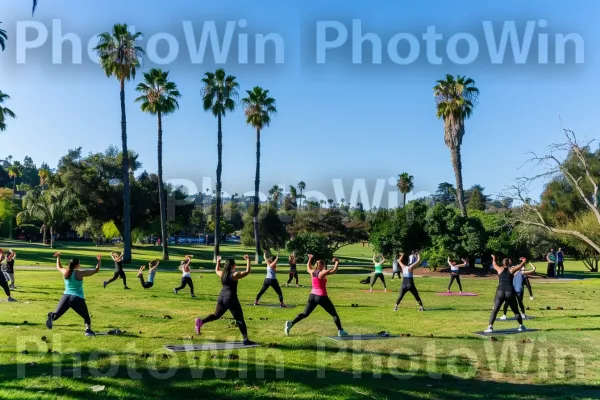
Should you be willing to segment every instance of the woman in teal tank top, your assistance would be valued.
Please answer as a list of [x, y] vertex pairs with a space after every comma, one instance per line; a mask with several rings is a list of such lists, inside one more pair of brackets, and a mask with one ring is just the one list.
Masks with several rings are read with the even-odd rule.
[[56, 258], [56, 268], [63, 276], [65, 287], [63, 295], [58, 304], [55, 312], [49, 312], [46, 324], [48, 329], [53, 329], [53, 322], [57, 320], [71, 308], [84, 319], [86, 336], [94, 336], [95, 334], [91, 328], [91, 321], [86, 303], [84, 298], [83, 283], [84, 277], [92, 276], [99, 272], [101, 264], [101, 255], [97, 254], [97, 264], [95, 269], [91, 270], [81, 270], [79, 259], [75, 258], [69, 261], [68, 268], [63, 268], [60, 259], [60, 252], [53, 254]]
[[383, 265], [386, 259], [382, 256], [377, 256], [373, 255], [373, 260], [375, 271], [371, 284], [370, 291], [372, 291], [374, 285], [377, 280], [377, 279], [381, 279], [382, 282], [384, 286], [384, 291], [387, 292], [387, 287], [384, 276], [383, 271]]

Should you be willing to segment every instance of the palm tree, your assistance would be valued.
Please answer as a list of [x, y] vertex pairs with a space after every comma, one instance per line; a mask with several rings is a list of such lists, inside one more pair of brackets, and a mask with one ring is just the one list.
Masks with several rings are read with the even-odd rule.
[[5, 43], [8, 39], [8, 37], [6, 31], [2, 29], [0, 29], [0, 47], [3, 52], [5, 49]]
[[131, 217], [129, 163], [127, 139], [125, 96], [125, 82], [135, 78], [137, 70], [140, 65], [144, 52], [142, 48], [136, 45], [136, 41], [142, 37], [142, 33], [130, 33], [127, 24], [115, 24], [111, 33], [106, 32], [99, 35], [99, 44], [94, 48], [100, 58], [100, 64], [107, 77], [115, 77], [120, 83], [121, 120], [123, 195], [124, 208], [123, 215], [124, 263], [131, 263]]
[[466, 209], [464, 201], [464, 196], [462, 176], [461, 148], [462, 142], [465, 132], [465, 120], [471, 116], [478, 100], [479, 95], [479, 91], [473, 79], [462, 76], [454, 77], [448, 73], [445, 80], [439, 80], [433, 89], [437, 107], [437, 117], [444, 120], [445, 143], [450, 148], [452, 164], [455, 172], [457, 187], [457, 198], [461, 214], [466, 217]]
[[209, 111], [217, 118], [218, 126], [218, 146], [217, 144], [218, 156], [216, 194], [215, 243], [214, 260], [219, 254], [219, 248], [221, 236], [221, 200], [222, 184], [221, 180], [222, 166], [222, 118], [229, 112], [233, 112], [235, 108], [238, 95], [237, 90], [239, 86], [234, 76], [227, 75], [223, 69], [218, 69], [213, 73], [207, 72], [202, 80], [204, 84], [202, 92], [204, 111]]
[[329, 205], [329, 208], [333, 208], [334, 204], [334, 200], [332, 199], [328, 199], [327, 201]]
[[158, 69], [151, 69], [148, 73], [144, 73], [144, 78], [145, 82], [139, 84], [136, 89], [142, 95], [134, 101], [141, 102], [141, 111], [157, 116], [158, 122], [158, 175], [159, 195], [161, 226], [161, 240], [163, 252], [163, 260], [169, 260], [168, 248], [166, 196], [163, 181], [162, 148], [163, 144], [163, 133], [162, 116], [173, 114], [179, 107], [178, 99], [181, 95], [177, 88], [176, 84], [168, 79], [169, 73]]
[[306, 184], [304, 181], [300, 181], [297, 186], [300, 191], [300, 195], [299, 198], [302, 199], [303, 197], [303, 192], [306, 188]]
[[411, 192], [414, 188], [414, 177], [405, 172], [405, 173], [400, 174], [397, 183], [397, 187], [399, 191], [403, 194], [403, 206], [406, 206], [406, 198], [407, 194]]
[[295, 186], [291, 185], [289, 187], [289, 192], [292, 199], [293, 203], [295, 203], [297, 209], [298, 205], [297, 203], [298, 195], [297, 190]]
[[[23, 168], [19, 161], [14, 161], [12, 165], [7, 168], [6, 171], [8, 174], [9, 178], [13, 179], [13, 207], [15, 202], [16, 194], [16, 179], [22, 176]], [[9, 238], [12, 239], [13, 237], [13, 216], [11, 216]]]
[[50, 175], [50, 171], [48, 169], [42, 168], [38, 171], [38, 176], [40, 179], [40, 185], [43, 189], [44, 188], [47, 186]]
[[78, 203], [76, 197], [65, 189], [60, 189], [56, 190], [51, 190], [43, 192], [30, 191], [23, 199], [24, 212], [17, 217], [22, 220], [37, 220], [43, 223], [44, 229], [49, 226], [50, 232], [50, 243], [52, 249], [54, 242], [54, 228], [58, 227], [68, 221], [76, 214], [78, 207]]
[[10, 99], [10, 96], [0, 91], [0, 132], [4, 132], [7, 128], [6, 121], [7, 118], [16, 118], [16, 116], [14, 112], [7, 108], [2, 106], [3, 105], [5, 101]]
[[[270, 125], [271, 117], [277, 113], [276, 104], [275, 99], [269, 97], [269, 91], [257, 86], [250, 91], [247, 91], [247, 96], [242, 100], [247, 124], [251, 125], [256, 131], [256, 165], [255, 182], [254, 213], [253, 218], [256, 250], [255, 257], [255, 262], [260, 264], [260, 254], [261, 256], [259, 237], [259, 223], [258, 219], [259, 213], [259, 197], [258, 197], [260, 182], [260, 137], [262, 130]], [[279, 189], [273, 197], [276, 203], [279, 199], [283, 189]]]
[[326, 203], [326, 201], [324, 200], [320, 200], [319, 202], [321, 206], [324, 206]]

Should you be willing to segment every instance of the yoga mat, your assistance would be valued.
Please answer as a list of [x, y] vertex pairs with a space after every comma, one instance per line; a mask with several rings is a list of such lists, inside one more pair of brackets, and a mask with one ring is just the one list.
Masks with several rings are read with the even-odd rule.
[[446, 293], [448, 292], [443, 292], [441, 293], [436, 293], [437, 295], [442, 296], [449, 296], [468, 297], [474, 297], [479, 295], [475, 293], [466, 292], [460, 293], [456, 292]]
[[383, 290], [372, 290], [374, 291], [367, 290], [363, 290], [363, 292], [370, 293], [396, 293], [396, 291], [389, 290], [386, 292]]
[[376, 335], [350, 335], [341, 337], [337, 336], [332, 337], [328, 337], [326, 338], [338, 341], [350, 341], [357, 340], [355, 341], [369, 340], [386, 339], [395, 338], [399, 337], [397, 335], [393, 335], [385, 336], [374, 334]]
[[259, 344], [248, 345], [244, 345], [243, 342], [227, 342], [223, 343], [209, 343], [189, 345], [168, 345], [164, 347], [173, 352], [183, 352], [206, 351], [230, 350], [237, 349], [242, 349], [260, 347]]
[[501, 336], [508, 335], [520, 334], [533, 332], [540, 331], [539, 329], [529, 329], [519, 332], [517, 328], [513, 328], [515, 329], [498, 330], [494, 330], [494, 331], [490, 333], [480, 332], [475, 332], [474, 334], [479, 336], [482, 337]]
[[[260, 305], [256, 305], [257, 307], [276, 308], [293, 308], [297, 306], [293, 304], [286, 304], [285, 307], [282, 307], [278, 304], [258, 304]], [[250, 304], [247, 305], [249, 306], [255, 306], [254, 303]]]
[[[514, 317], [507, 317], [509, 318], [502, 320], [504, 319], [497, 318], [497, 321], [516, 321], [516, 318]], [[528, 316], [525, 318], [522, 319], [524, 320], [528, 320], [537, 318], [534, 316]]]

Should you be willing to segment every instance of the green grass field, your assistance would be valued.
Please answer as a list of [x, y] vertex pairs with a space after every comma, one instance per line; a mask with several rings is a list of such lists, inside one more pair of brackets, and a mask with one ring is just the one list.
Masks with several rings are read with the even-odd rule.
[[[329, 278], [329, 292], [346, 330], [353, 334], [372, 334], [383, 330], [404, 337], [362, 342], [338, 342], [325, 338], [337, 334], [330, 316], [320, 309], [293, 328], [291, 338], [283, 335], [284, 322], [303, 310], [310, 288], [283, 288], [286, 303], [298, 306], [287, 310], [249, 306], [262, 284], [265, 268], [259, 268], [240, 283], [239, 290], [251, 339], [263, 345], [257, 349], [171, 354], [164, 345], [239, 340], [240, 335], [230, 316], [205, 326], [199, 338], [193, 331], [193, 319], [213, 312], [221, 286], [210, 264], [211, 247], [173, 248], [173, 262], [162, 264], [152, 289], [143, 291], [133, 272], [127, 274], [130, 291], [124, 291], [119, 280], [103, 290], [102, 282], [112, 276], [112, 264], [106, 259], [102, 273], [85, 280], [85, 290], [94, 330], [100, 332], [118, 328], [127, 332], [120, 336], [84, 337], [82, 320], [72, 310], [56, 323], [53, 332], [44, 327], [46, 313], [53, 310], [64, 289], [60, 274], [52, 268], [51, 249], [14, 246], [18, 254], [16, 303], [0, 302], [0, 399], [78, 399], [82, 398], [163, 399], [217, 398], [224, 399], [261, 398], [284, 399], [496, 399], [600, 398], [599, 309], [600, 280], [597, 275], [583, 273], [583, 266], [574, 262], [567, 263], [567, 270], [590, 279], [558, 282], [541, 279], [532, 280], [535, 301], [524, 300], [534, 318], [525, 324], [540, 331], [511, 336], [498, 336], [495, 342], [471, 334], [486, 328], [497, 280], [486, 278], [463, 278], [464, 290], [479, 293], [479, 297], [444, 297], [434, 294], [446, 290], [447, 277], [416, 278], [427, 312], [420, 313], [409, 293], [396, 314], [392, 311], [400, 283], [387, 280], [391, 293], [366, 293], [360, 275], [342, 274]], [[187, 289], [176, 295], [171, 290], [179, 284], [179, 274], [174, 270], [181, 255], [191, 253], [203, 260], [194, 264], [203, 268], [193, 273], [198, 298], [191, 298]], [[89, 267], [98, 248], [77, 246], [60, 248], [66, 258], [78, 254]], [[339, 252], [342, 259], [359, 263], [369, 259], [371, 249], [354, 246]], [[134, 259], [146, 262], [158, 256], [158, 248], [136, 248]], [[247, 249], [226, 245], [223, 256], [239, 258]], [[261, 303], [277, 303], [275, 292], [267, 291]], [[496, 329], [517, 327], [515, 322], [496, 322]], [[25, 265], [49, 267], [45, 270], [18, 270]], [[288, 278], [284, 262], [278, 277], [281, 282]], [[308, 276], [303, 272], [300, 284], [309, 285]], [[105, 387], [96, 393], [92, 389], [96, 385]], [[345, 271], [361, 271], [356, 266]], [[106, 255], [111, 248], [101, 248]]]

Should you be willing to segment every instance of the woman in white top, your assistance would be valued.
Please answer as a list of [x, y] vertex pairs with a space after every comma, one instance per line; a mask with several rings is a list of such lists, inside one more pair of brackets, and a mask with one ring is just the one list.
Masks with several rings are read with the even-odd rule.
[[448, 258], [448, 263], [451, 269], [451, 277], [450, 282], [448, 286], [447, 293], [451, 293], [451, 288], [453, 284], [454, 280], [456, 280], [459, 286], [460, 294], [464, 293], [463, 292], [459, 274], [460, 274], [460, 268], [466, 267], [469, 266], [468, 260], [466, 259], [462, 259], [463, 263], [458, 265], [455, 261], [451, 261], [449, 257]]
[[400, 289], [400, 293], [395, 306], [394, 311], [397, 311], [400, 303], [407, 292], [410, 292], [418, 303], [420, 311], [424, 311], [423, 304], [413, 280], [413, 270], [419, 266], [420, 262], [420, 255], [416, 252], [414, 261], [412, 264], [406, 265], [403, 262], [404, 258], [404, 254], [402, 252], [399, 256], [398, 261], [402, 269], [403, 273], [403, 279], [402, 284]]
[[186, 255], [185, 260], [181, 262], [179, 269], [182, 271], [181, 286], [174, 289], [175, 294], [179, 294], [177, 293], [184, 288], [189, 285], [191, 292], [191, 297], [196, 297], [194, 293], [194, 287], [189, 265], [193, 256], [191, 255]]
[[278, 296], [279, 298], [281, 308], [285, 308], [282, 292], [276, 276], [276, 271], [279, 254], [278, 252], [274, 260], [272, 257], [267, 258], [265, 253], [265, 257], [267, 261], [267, 273], [262, 287], [260, 291], [257, 295], [254, 303], [255, 307], [259, 305], [259, 301], [263, 294], [267, 291], [269, 287], [272, 287]]

